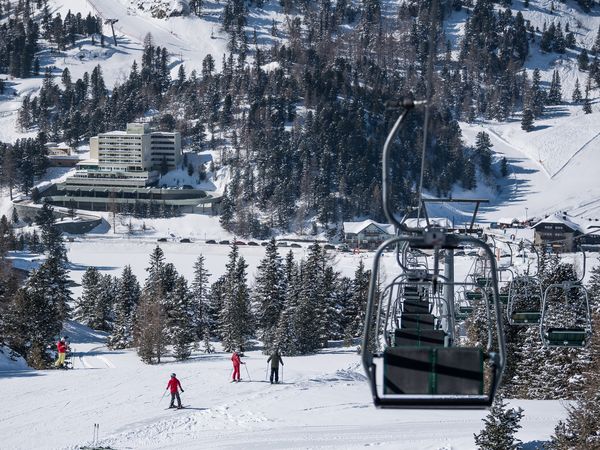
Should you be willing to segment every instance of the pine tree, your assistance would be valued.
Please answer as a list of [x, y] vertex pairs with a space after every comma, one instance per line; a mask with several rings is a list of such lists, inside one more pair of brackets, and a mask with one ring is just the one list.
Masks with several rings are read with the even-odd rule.
[[502, 177], [506, 177], [508, 174], [508, 163], [506, 157], [502, 157], [501, 162], [501, 175]]
[[534, 117], [533, 112], [529, 109], [525, 109], [523, 112], [521, 123], [521, 127], [523, 130], [528, 132], [533, 130], [534, 128]]
[[481, 167], [482, 172], [487, 175], [491, 173], [492, 144], [489, 136], [486, 132], [480, 131], [476, 136], [476, 149], [479, 159]]
[[345, 312], [347, 324], [345, 332], [346, 339], [349, 341], [353, 338], [361, 335], [364, 331], [364, 324], [368, 295], [370, 276], [370, 272], [365, 270], [363, 259], [361, 259], [355, 272], [352, 284], [352, 292], [348, 307]]
[[535, 68], [532, 76], [531, 97], [531, 107], [534, 117], [538, 118], [543, 114], [544, 110], [545, 98], [545, 94], [541, 87], [541, 77], [540, 72], [538, 68]]
[[283, 270], [280, 256], [277, 251], [276, 241], [273, 237], [265, 248], [265, 257], [258, 266], [253, 299], [257, 322], [257, 326], [261, 333], [260, 335], [264, 345], [264, 350], [267, 354], [276, 348], [275, 333], [283, 307], [284, 301]]
[[[600, 447], [600, 335], [594, 331], [588, 350], [586, 348], [587, 368], [583, 373], [583, 391], [574, 405], [568, 406], [568, 418], [564, 421], [560, 421], [547, 447], [553, 450], [584, 449], [591, 449]], [[592, 329], [597, 330], [600, 325], [600, 270], [598, 266], [593, 269], [588, 288], [589, 292], [590, 304], [592, 311]]]
[[574, 89], [572, 94], [572, 98], [573, 102], [577, 104], [581, 102], [582, 98], [582, 94], [581, 94], [579, 82], [577, 77]]
[[97, 324], [95, 320], [95, 311], [99, 301], [100, 289], [100, 279], [101, 275], [96, 267], [88, 267], [85, 272], [82, 278], [82, 294], [78, 302], [74, 312], [75, 318], [82, 323], [94, 329]]
[[547, 103], [550, 105], [556, 105], [562, 103], [562, 94], [560, 77], [558, 71], [554, 70], [551, 83], [550, 88], [548, 95]]
[[4, 320], [4, 333], [6, 341], [11, 348], [23, 355], [31, 366], [40, 369], [46, 367], [50, 360], [46, 348], [51, 345], [63, 326], [63, 322], [66, 318], [64, 310], [69, 310], [63, 297], [56, 295], [61, 293], [60, 287], [66, 281], [59, 276], [58, 280], [51, 277], [56, 273], [54, 267], [56, 260], [52, 258], [44, 263], [37, 271], [33, 271], [23, 288], [16, 293], [8, 307], [8, 311]]
[[216, 323], [211, 319], [210, 311], [209, 284], [209, 278], [210, 274], [205, 267], [205, 258], [201, 254], [197, 259], [194, 265], [194, 276], [191, 287], [192, 302], [194, 314], [193, 318], [197, 339], [209, 338], [214, 332]]
[[507, 404], [501, 397], [497, 396], [492, 406], [488, 415], [483, 419], [485, 427], [479, 434], [475, 435], [475, 443], [480, 450], [497, 450], [518, 449], [522, 447], [520, 440], [515, 437], [516, 432], [521, 428], [520, 422], [523, 416], [523, 411], [521, 408], [517, 409], [508, 409]]
[[127, 265], [123, 270], [121, 277], [118, 281], [118, 287], [116, 291], [116, 296], [114, 304], [114, 316], [115, 318], [112, 332], [107, 341], [108, 346], [113, 349], [129, 348], [133, 343], [133, 332], [134, 320], [141, 293], [139, 284], [129, 265]]
[[223, 301], [222, 308], [219, 315], [219, 329], [223, 346], [226, 351], [231, 351], [237, 348], [243, 348], [246, 340], [250, 336], [252, 329], [252, 320], [250, 306], [250, 296], [246, 281], [246, 271], [247, 265], [242, 257], [239, 257], [238, 247], [234, 244], [231, 250], [228, 263], [226, 265], [226, 273], [224, 278], [223, 293]]
[[152, 292], [145, 290], [142, 293], [137, 311], [134, 332], [134, 342], [137, 347], [137, 352], [143, 362], [148, 364], [159, 363], [166, 351], [167, 337], [165, 333], [166, 321], [166, 315], [161, 303], [162, 293], [160, 289], [156, 292]]
[[177, 360], [183, 360], [188, 359], [191, 354], [191, 345], [196, 339], [196, 331], [194, 325], [194, 318], [193, 301], [188, 286], [187, 282], [183, 276], [177, 278], [174, 289], [170, 295], [170, 300], [172, 307], [168, 317], [166, 326], [173, 345], [174, 355]]

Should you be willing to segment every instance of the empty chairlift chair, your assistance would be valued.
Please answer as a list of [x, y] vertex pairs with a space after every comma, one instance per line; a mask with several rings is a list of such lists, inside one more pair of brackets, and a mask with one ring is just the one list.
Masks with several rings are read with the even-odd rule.
[[[505, 358], [505, 347], [495, 271], [491, 278], [492, 302], [486, 302], [489, 336], [487, 348], [448, 346], [445, 337], [447, 330], [436, 328], [437, 321], [427, 302], [420, 299], [421, 292], [413, 286], [403, 291], [400, 327], [393, 330], [393, 340], [380, 349], [382, 331], [375, 324], [375, 318], [380, 316], [383, 300], [376, 300], [380, 260], [385, 249], [403, 242], [423, 248], [455, 248], [466, 243], [482, 248], [491, 265], [495, 266], [493, 253], [483, 241], [472, 237], [438, 232], [424, 231], [422, 236], [400, 236], [390, 239], [380, 246], [375, 255], [372, 272], [362, 349], [362, 361], [369, 379], [375, 405], [382, 408], [485, 408], [490, 406], [501, 380]], [[455, 283], [445, 281], [442, 276], [427, 291], [430, 296], [439, 284], [453, 288]], [[490, 314], [492, 305], [496, 310], [495, 321]], [[382, 378], [378, 379], [377, 367], [382, 367]], [[493, 339], [494, 330], [498, 339]], [[486, 379], [486, 372], [491, 376]]]
[[584, 347], [589, 341], [592, 332], [591, 315], [587, 290], [580, 282], [568, 281], [561, 283], [553, 284], [547, 287], [544, 294], [540, 323], [540, 332], [542, 341], [545, 347]]
[[541, 285], [537, 277], [527, 276], [520, 276], [512, 280], [509, 287], [507, 310], [507, 317], [510, 325], [517, 326], [534, 326], [539, 324], [541, 315], [543, 295]]

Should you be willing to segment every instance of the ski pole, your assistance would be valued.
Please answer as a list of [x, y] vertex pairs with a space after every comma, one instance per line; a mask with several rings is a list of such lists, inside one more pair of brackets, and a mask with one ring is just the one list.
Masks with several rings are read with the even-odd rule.
[[250, 376], [249, 373], [248, 368], [247, 370], [247, 366], [245, 363], [244, 366], [245, 366], [249, 381], [252, 381]]
[[163, 394], [161, 398], [158, 403], [160, 403], [163, 399], [165, 396], [167, 391], [165, 390], [163, 393]]

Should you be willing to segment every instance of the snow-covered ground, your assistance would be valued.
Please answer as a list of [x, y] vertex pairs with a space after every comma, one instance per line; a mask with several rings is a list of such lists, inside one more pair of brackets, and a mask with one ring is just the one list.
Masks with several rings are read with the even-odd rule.
[[[113, 448], [197, 449], [202, 448], [361, 448], [367, 446], [395, 449], [474, 449], [473, 434], [481, 430], [484, 411], [382, 411], [374, 409], [358, 356], [352, 349], [332, 348], [312, 356], [284, 358], [283, 383], [271, 386], [266, 380], [266, 357], [258, 351], [249, 351], [243, 359], [247, 364], [242, 370], [243, 383], [230, 384], [231, 366], [230, 355], [220, 352], [209, 354], [195, 353], [190, 361], [182, 363], [167, 360], [158, 366], [143, 365], [133, 351], [109, 351], [104, 345], [102, 335], [71, 323], [67, 328], [74, 351], [74, 371], [30, 371], [21, 367], [7, 369], [0, 365], [0, 397], [4, 399], [0, 415], [0, 430], [3, 449], [42, 449], [75, 448], [92, 444], [94, 424], [100, 424], [98, 445]], [[564, 406], [558, 401], [532, 401], [514, 400], [510, 405], [523, 407], [525, 415], [518, 437], [534, 448], [535, 443], [549, 438], [556, 423], [566, 415]], [[182, 400], [187, 409], [166, 411], [170, 399], [162, 396], [171, 371], [177, 373], [184, 389]]]

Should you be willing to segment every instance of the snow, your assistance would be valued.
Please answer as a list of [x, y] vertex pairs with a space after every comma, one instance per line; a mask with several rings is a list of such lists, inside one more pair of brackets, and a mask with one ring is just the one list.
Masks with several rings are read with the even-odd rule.
[[10, 356], [10, 349], [4, 345], [0, 345], [0, 378], [2, 378], [2, 373], [8, 373], [16, 371], [24, 371], [28, 370], [28, 366], [24, 359], [19, 356]]
[[[132, 350], [110, 351], [104, 346], [103, 335], [71, 323], [66, 329], [74, 354], [74, 371], [30, 371], [25, 368], [7, 371], [0, 366], [0, 395], [9, 407], [0, 411], [0, 430], [3, 436], [3, 447], [12, 449], [47, 448], [75, 448], [92, 444], [93, 424], [99, 424], [99, 441], [94, 445], [115, 448], [175, 448], [186, 449], [209, 448], [358, 448], [375, 445], [382, 448], [411, 449], [474, 448], [473, 435], [481, 429], [485, 411], [377, 411], [371, 403], [369, 390], [356, 352], [346, 348], [327, 349], [316, 355], [300, 357], [284, 357], [283, 384], [271, 385], [266, 382], [266, 357], [258, 351], [248, 351], [243, 359], [247, 364], [242, 370], [244, 381], [238, 384], [229, 383], [231, 368], [230, 355], [219, 351], [210, 355], [195, 353], [188, 362], [175, 362], [168, 358], [159, 365], [149, 366], [142, 364]], [[548, 440], [556, 423], [566, 415], [564, 405], [557, 401], [534, 401], [514, 400], [509, 404], [525, 409], [523, 428], [517, 436], [525, 442]], [[176, 373], [185, 391], [181, 396], [186, 410], [167, 410], [169, 396], [162, 397], [171, 371]]]

